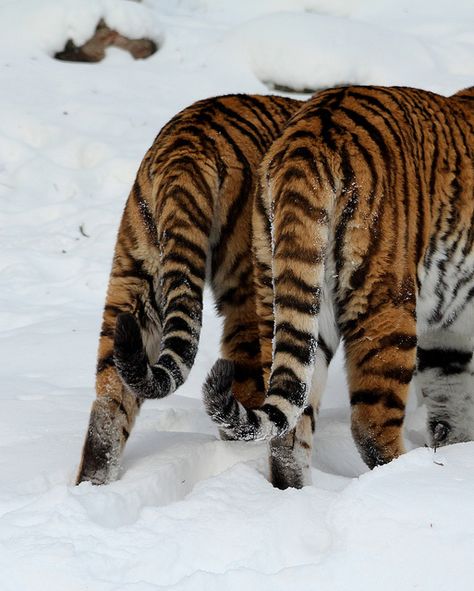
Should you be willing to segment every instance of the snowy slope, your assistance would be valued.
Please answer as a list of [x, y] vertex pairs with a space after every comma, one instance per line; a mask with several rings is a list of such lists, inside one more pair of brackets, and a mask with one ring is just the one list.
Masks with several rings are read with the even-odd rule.
[[[230, 92], [268, 92], [271, 85], [318, 88], [344, 82], [416, 85], [447, 94], [474, 82], [474, 3], [470, 0], [424, 0], [239, 0], [149, 0], [139, 3], [122, 0], [0, 0], [0, 379], [0, 591], [94, 591], [215, 590], [301, 591], [376, 590], [467, 591], [473, 589], [474, 513], [474, 444], [456, 445], [436, 453], [424, 447], [424, 410], [413, 407], [407, 422], [407, 444], [413, 451], [391, 464], [368, 473], [351, 441], [343, 369], [339, 356], [333, 367], [316, 434], [313, 485], [300, 491], [275, 491], [266, 480], [265, 446], [219, 441], [199, 399], [201, 383], [218, 352], [219, 325], [208, 300], [198, 360], [188, 381], [173, 398], [145, 404], [125, 453], [121, 480], [106, 487], [72, 486], [92, 400], [97, 337], [113, 245], [121, 211], [140, 159], [162, 125], [181, 108], [202, 97]], [[71, 36], [77, 44], [86, 41], [101, 16], [127, 36], [151, 36], [161, 47], [150, 59], [138, 62], [115, 48], [101, 64], [70, 64], [50, 59]]]

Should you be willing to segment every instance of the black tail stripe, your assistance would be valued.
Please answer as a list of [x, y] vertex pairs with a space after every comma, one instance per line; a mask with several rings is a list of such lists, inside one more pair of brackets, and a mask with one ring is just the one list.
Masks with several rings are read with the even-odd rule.
[[202, 267], [198, 267], [190, 261], [188, 257], [176, 252], [171, 252], [166, 254], [163, 258], [163, 265], [172, 262], [178, 264], [182, 264], [189, 272], [200, 280], [204, 281], [206, 272], [204, 265]]
[[313, 316], [319, 312], [319, 305], [312, 301], [309, 302], [302, 300], [290, 295], [286, 296], [277, 296], [275, 299], [275, 304], [282, 307], [291, 309], [296, 310], [302, 314], [309, 315]]
[[300, 382], [297, 384], [288, 381], [287, 384], [278, 382], [278, 386], [272, 385], [271, 390], [271, 395], [280, 396], [293, 405], [299, 408], [303, 407], [306, 401], [306, 389], [304, 384]]
[[272, 373], [273, 378], [276, 379], [280, 377], [281, 376], [293, 381], [298, 381], [299, 379], [293, 369], [287, 366], [283, 365], [279, 365]]
[[281, 332], [286, 334], [297, 340], [307, 343], [315, 340], [314, 339], [313, 334], [307, 331], [300, 330], [295, 328], [291, 323], [285, 321], [277, 324], [275, 328], [275, 335]]
[[319, 294], [319, 287], [310, 284], [290, 270], [286, 270], [283, 274], [276, 276], [274, 280], [276, 286], [288, 283], [295, 287], [299, 290], [306, 294], [311, 295], [315, 295]]
[[265, 404], [259, 409], [267, 414], [271, 422], [275, 424], [280, 431], [286, 431], [288, 427], [288, 422], [285, 414], [281, 410], [274, 406], [268, 405], [270, 404]]
[[197, 348], [194, 342], [178, 336], [167, 336], [162, 343], [163, 350], [170, 350], [179, 356], [188, 368], [192, 366], [197, 350]]
[[306, 346], [304, 345], [297, 345], [290, 341], [285, 341], [280, 338], [276, 341], [275, 354], [280, 353], [286, 353], [297, 359], [300, 364], [307, 366], [312, 362], [313, 356], [312, 351], [314, 347], [309, 342]]
[[158, 372], [160, 372], [159, 378], [161, 381], [161, 374], [160, 369], [165, 368], [171, 375], [176, 385], [176, 388], [180, 386], [184, 381], [183, 377], [182, 372], [178, 365], [172, 356], [168, 354], [164, 354], [159, 356], [159, 366], [154, 366], [152, 369], [155, 378], [158, 377]]

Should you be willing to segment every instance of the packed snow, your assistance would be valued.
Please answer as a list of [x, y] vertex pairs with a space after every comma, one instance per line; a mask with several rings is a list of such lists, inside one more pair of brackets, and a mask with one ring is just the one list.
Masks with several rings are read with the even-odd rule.
[[[96, 346], [112, 252], [121, 211], [141, 158], [163, 124], [180, 109], [198, 99], [231, 92], [268, 93], [275, 87], [316, 89], [342, 83], [409, 84], [447, 94], [474, 83], [474, 3], [470, 0], [367, 0], [178, 0], [133, 2], [125, 0], [0, 0], [0, 394], [2, 407], [0, 437], [0, 591], [137, 591], [174, 590], [343, 591], [472, 590], [474, 583], [474, 442], [434, 450], [424, 447], [424, 410], [413, 395], [405, 431], [409, 453], [388, 465], [369, 472], [357, 454], [350, 435], [348, 402], [341, 354], [333, 364], [315, 439], [313, 486], [283, 491], [273, 489], [268, 480], [265, 445], [220, 441], [200, 402], [201, 383], [218, 353], [220, 325], [207, 296], [199, 354], [191, 376], [178, 393], [165, 400], [145, 403], [124, 454], [120, 480], [107, 486], [73, 485], [94, 392]], [[126, 36], [152, 38], [160, 49], [148, 60], [136, 61], [120, 49], [110, 49], [105, 60], [97, 64], [66, 63], [52, 59], [70, 37], [77, 45], [87, 41], [101, 17]]]

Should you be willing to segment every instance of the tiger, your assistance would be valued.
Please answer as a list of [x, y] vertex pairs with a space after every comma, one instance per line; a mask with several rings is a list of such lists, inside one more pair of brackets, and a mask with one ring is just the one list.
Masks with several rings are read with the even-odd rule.
[[341, 340], [344, 348], [351, 412], [351, 431], [360, 455], [369, 468], [383, 465], [405, 452], [402, 432], [409, 387], [413, 376], [427, 408], [428, 441], [434, 447], [474, 439], [474, 86], [447, 97], [412, 87], [346, 86], [324, 91], [309, 100], [290, 120], [263, 159], [260, 169], [254, 232], [256, 270], [263, 273], [257, 295], [262, 310], [260, 334], [266, 398], [259, 409], [244, 408], [233, 395], [233, 361], [217, 360], [202, 389], [208, 414], [228, 435], [241, 440], [271, 440], [270, 471], [272, 483], [278, 488], [301, 487], [311, 482], [312, 436], [320, 400], [325, 387], [328, 366]]
[[122, 453], [144, 399], [162, 398], [172, 393], [184, 383], [195, 359], [201, 328], [204, 283], [209, 281], [218, 314], [223, 317], [222, 355], [233, 362], [234, 369], [234, 393], [244, 406], [259, 407], [262, 403], [263, 386], [251, 251], [251, 216], [259, 163], [272, 142], [281, 132], [285, 123], [303, 104], [292, 98], [240, 94], [203, 99], [182, 110], [165, 125], [142, 160], [124, 210], [117, 237], [100, 333], [96, 377], [96, 398], [93, 403], [76, 482], [88, 481], [97, 485], [108, 483], [118, 478]]

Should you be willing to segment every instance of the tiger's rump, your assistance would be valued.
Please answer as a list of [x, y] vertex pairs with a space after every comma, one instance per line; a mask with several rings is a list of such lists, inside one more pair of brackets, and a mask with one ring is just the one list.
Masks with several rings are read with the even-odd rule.
[[[362, 456], [369, 467], [386, 462], [404, 451], [401, 433], [409, 384], [418, 362], [418, 377], [431, 370], [433, 377], [425, 379], [424, 392], [431, 415], [429, 425], [434, 442], [461, 440], [459, 409], [472, 408], [472, 344], [459, 336], [463, 331], [472, 334], [474, 207], [473, 153], [474, 139], [473, 93], [471, 89], [449, 98], [416, 89], [391, 87], [346, 87], [323, 92], [306, 103], [294, 116], [262, 162], [262, 192], [272, 219], [272, 249], [275, 314], [274, 354], [266, 401], [259, 411], [240, 409], [225, 395], [219, 400], [230, 410], [222, 420], [230, 432], [243, 433], [247, 439], [280, 437], [294, 428], [307, 403], [310, 392], [318, 346], [322, 288], [329, 283], [339, 331], [344, 339], [352, 412], [352, 430]], [[435, 382], [442, 377], [446, 418], [432, 402]], [[440, 355], [433, 346], [434, 334], [439, 337]], [[474, 421], [469, 421], [469, 438], [474, 437]], [[459, 386], [454, 386], [453, 372], [458, 369]], [[448, 424], [445, 430], [435, 428], [438, 421]], [[453, 278], [456, 286], [450, 290], [446, 284]], [[447, 429], [452, 439], [443, 437]], [[456, 362], [446, 363], [450, 355]]]
[[97, 398], [93, 406], [77, 481], [107, 482], [117, 477], [119, 458], [143, 399], [162, 397], [171, 393], [184, 382], [194, 361], [201, 327], [203, 287], [208, 280], [215, 295], [218, 312], [224, 317], [223, 355], [235, 363], [236, 391], [245, 405], [257, 405], [261, 402], [262, 388], [261, 365], [251, 256], [250, 216], [257, 167], [266, 149], [301, 103], [292, 99], [245, 95], [231, 95], [200, 101], [179, 113], [164, 127], [143, 159], [124, 211], [117, 239], [100, 337], [96, 384]]

